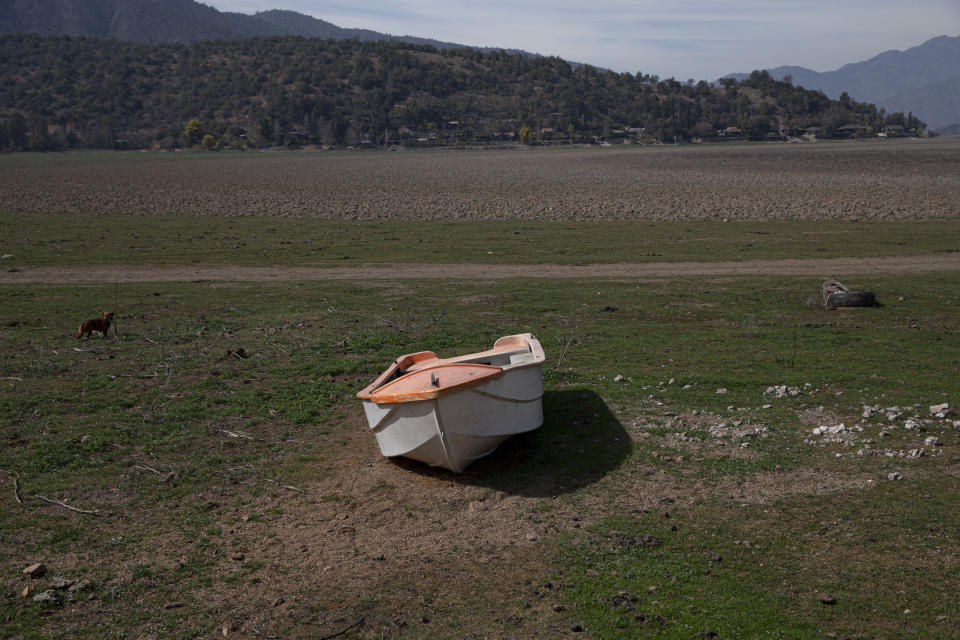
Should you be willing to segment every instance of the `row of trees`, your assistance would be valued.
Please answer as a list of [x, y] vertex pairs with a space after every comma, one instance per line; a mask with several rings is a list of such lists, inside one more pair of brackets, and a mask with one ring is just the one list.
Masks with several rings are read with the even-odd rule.
[[773, 80], [766, 72], [756, 72], [743, 82], [725, 81], [720, 85], [598, 70], [589, 66], [574, 67], [559, 58], [458, 49], [443, 50], [397, 42], [339, 41], [284, 37], [195, 42], [189, 45], [147, 45], [94, 38], [0, 35], [0, 149], [47, 149], [71, 147], [131, 148], [203, 145], [214, 147], [313, 144], [335, 145], [386, 144], [422, 140], [486, 141], [510, 138], [532, 142], [550, 136], [571, 140], [604, 138], [630, 127], [653, 139], [706, 137], [735, 126], [752, 138], [765, 138], [770, 131], [796, 133], [812, 126], [835, 132], [852, 123], [877, 131], [899, 117], [907, 125], [919, 123], [846, 98], [834, 102], [822, 94]]

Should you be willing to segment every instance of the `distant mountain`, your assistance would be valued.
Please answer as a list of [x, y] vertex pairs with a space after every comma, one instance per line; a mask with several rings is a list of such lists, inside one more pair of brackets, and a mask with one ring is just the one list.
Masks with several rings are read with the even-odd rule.
[[[1, 0], [0, 5], [0, 33], [33, 33], [45, 35], [66, 35], [108, 37], [145, 44], [188, 43], [199, 40], [295, 35], [304, 37], [341, 40], [355, 38], [364, 41], [399, 41], [445, 49], [470, 48], [466, 45], [412, 36], [398, 36], [362, 29], [349, 29], [293, 11], [271, 10], [250, 15], [220, 11], [192, 0]], [[493, 48], [475, 47], [481, 51], [493, 51]], [[527, 53], [517, 50], [508, 50], [508, 53]]]
[[[904, 51], [893, 50], [882, 53], [866, 61], [845, 65], [837, 70], [821, 73], [803, 67], [783, 66], [767, 70], [777, 80], [790, 76], [794, 85], [814, 90], [821, 90], [830, 97], [836, 99], [844, 92], [856, 100], [870, 102], [890, 111], [911, 111], [935, 130], [960, 122], [960, 105], [957, 88], [960, 83], [960, 37], [940, 36]], [[750, 74], [737, 73], [724, 76], [741, 80]]]

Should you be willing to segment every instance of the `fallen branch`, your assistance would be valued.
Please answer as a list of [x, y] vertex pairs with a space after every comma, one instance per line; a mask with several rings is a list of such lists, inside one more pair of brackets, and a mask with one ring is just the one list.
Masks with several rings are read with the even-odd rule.
[[305, 490], [289, 485], [283, 485], [283, 488], [293, 491], [306, 494], [307, 493]]
[[10, 376], [11, 377], [6, 377], [0, 378], [0, 380], [22, 381], [24, 380], [22, 378]]
[[152, 344], [159, 344], [158, 342], [147, 337], [143, 337], [145, 338], [143, 339]]
[[58, 500], [48, 498], [40, 495], [36, 495], [32, 497], [34, 497], [50, 503], [58, 505], [72, 511], [84, 514], [88, 514], [95, 515], [98, 513], [96, 510], [87, 510], [74, 507], [63, 502]]
[[224, 429], [220, 429], [219, 431], [225, 434], [230, 437], [237, 438], [241, 438], [250, 440], [254, 440], [255, 438], [246, 433], [240, 432], [236, 432]]
[[146, 465], [133, 465], [133, 469], [140, 469], [151, 472], [162, 478], [164, 482], [170, 481], [177, 473], [172, 471], [167, 473], [163, 473], [153, 468]]
[[19, 490], [19, 486], [18, 479], [15, 475], [13, 478], [14, 494], [17, 503], [22, 504], [23, 502], [20, 495]]
[[153, 468], [146, 465], [133, 465], [133, 468], [146, 470], [155, 474], [162, 477], [166, 475]]
[[336, 637], [344, 634], [352, 629], [361, 625], [365, 622], [364, 618], [361, 618], [360, 620], [340, 631], [336, 633], [319, 638], [319, 640], [329, 640]]

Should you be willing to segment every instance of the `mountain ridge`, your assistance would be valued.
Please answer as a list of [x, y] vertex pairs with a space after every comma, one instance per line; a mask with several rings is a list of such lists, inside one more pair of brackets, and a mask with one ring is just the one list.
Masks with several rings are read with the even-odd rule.
[[[941, 35], [902, 51], [894, 49], [885, 51], [864, 61], [845, 64], [834, 71], [818, 72], [804, 67], [784, 65], [766, 70], [776, 79], [783, 79], [791, 75], [793, 84], [808, 89], [822, 91], [831, 98], [837, 99], [845, 92], [854, 99], [873, 103], [890, 111], [901, 111], [904, 104], [910, 104], [913, 111], [933, 129], [940, 129], [960, 122], [960, 103], [951, 94], [939, 95], [936, 87], [960, 80], [960, 36]], [[748, 73], [734, 73], [723, 77], [739, 80], [748, 77]], [[923, 99], [909, 100], [910, 94], [924, 95]]]
[[[33, 33], [41, 35], [60, 35], [110, 37], [146, 44], [189, 43], [199, 40], [293, 35], [305, 37], [342, 40], [356, 38], [362, 41], [399, 41], [445, 49], [470, 48], [485, 52], [495, 51], [501, 48], [473, 46], [414, 36], [386, 34], [367, 29], [347, 28], [295, 11], [274, 9], [248, 14], [221, 11], [193, 0], [86, 0], [82, 2], [67, 0], [6, 0], [0, 8], [0, 33]], [[540, 54], [514, 49], [503, 49], [508, 52], [536, 56]]]

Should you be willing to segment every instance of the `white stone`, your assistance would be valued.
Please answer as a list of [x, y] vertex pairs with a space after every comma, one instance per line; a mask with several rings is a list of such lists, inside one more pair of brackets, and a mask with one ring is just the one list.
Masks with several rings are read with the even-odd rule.
[[925, 439], [924, 443], [926, 446], [935, 447], [939, 445], [939, 439], [935, 436], [930, 436]]
[[727, 393], [727, 389], [725, 388], [719, 388], [716, 390], [716, 394], [722, 395]]
[[624, 381], [624, 376], [620, 375], [616, 375], [614, 379], [614, 382], [621, 382], [623, 379]]

